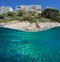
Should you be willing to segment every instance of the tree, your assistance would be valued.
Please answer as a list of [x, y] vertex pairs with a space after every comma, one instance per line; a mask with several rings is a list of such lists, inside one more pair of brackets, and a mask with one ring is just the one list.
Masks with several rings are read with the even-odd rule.
[[57, 16], [59, 16], [59, 10], [50, 8], [45, 9], [44, 12], [43, 10], [41, 15], [46, 18], [52, 19]]

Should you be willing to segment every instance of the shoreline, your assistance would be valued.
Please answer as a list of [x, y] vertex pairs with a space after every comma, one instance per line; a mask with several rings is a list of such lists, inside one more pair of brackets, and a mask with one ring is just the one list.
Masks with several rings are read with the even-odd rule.
[[0, 27], [2, 27], [14, 29], [25, 31], [30, 31], [34, 32], [37, 31], [41, 31], [51, 28], [55, 27], [60, 26], [60, 23], [56, 22], [46, 22], [42, 23], [44, 22], [40, 22], [34, 23], [36, 22], [32, 23], [31, 23], [27, 21], [23, 22], [25, 21], [21, 22], [17, 21], [10, 21], [12, 22], [4, 23], [0, 23]]

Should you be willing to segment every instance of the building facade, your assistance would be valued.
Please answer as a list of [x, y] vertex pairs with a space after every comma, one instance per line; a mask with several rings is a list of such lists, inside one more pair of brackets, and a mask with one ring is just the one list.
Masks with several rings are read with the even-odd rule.
[[0, 14], [3, 14], [9, 12], [7, 11], [12, 11], [14, 10], [10, 7], [5, 6], [1, 6], [0, 9]]
[[32, 11], [33, 12], [41, 13], [42, 9], [41, 11], [41, 6], [39, 5], [23, 5], [19, 6], [16, 6], [16, 12], [20, 11], [21, 10], [27, 11], [28, 12]]

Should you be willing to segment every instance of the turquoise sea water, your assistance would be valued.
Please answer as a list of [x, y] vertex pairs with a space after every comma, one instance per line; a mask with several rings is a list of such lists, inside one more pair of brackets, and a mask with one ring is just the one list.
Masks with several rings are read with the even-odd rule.
[[60, 27], [57, 27], [42, 31], [34, 32], [28, 32], [17, 30], [5, 28], [0, 27], [0, 62], [60, 62]]

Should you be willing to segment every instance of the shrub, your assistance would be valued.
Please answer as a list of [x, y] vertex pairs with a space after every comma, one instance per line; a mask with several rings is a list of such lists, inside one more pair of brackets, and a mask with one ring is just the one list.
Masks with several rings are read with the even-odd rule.
[[34, 21], [33, 20], [32, 16], [23, 16], [23, 20], [26, 21], [26, 20], [30, 22], [30, 21]]
[[9, 12], [8, 11], [7, 16], [9, 16], [13, 17], [15, 13], [13, 12]]
[[16, 20], [23, 21], [23, 17], [18, 17], [17, 15]]
[[41, 14], [39, 14], [37, 15], [38, 19], [41, 19]]
[[16, 15], [19, 16], [23, 16], [24, 15], [24, 11], [22, 10], [19, 11], [19, 13], [18, 11]]
[[56, 17], [58, 16], [52, 18], [52, 19], [57, 22], [60, 22], [60, 17]]
[[0, 15], [0, 19], [4, 19], [4, 17], [1, 13]]

